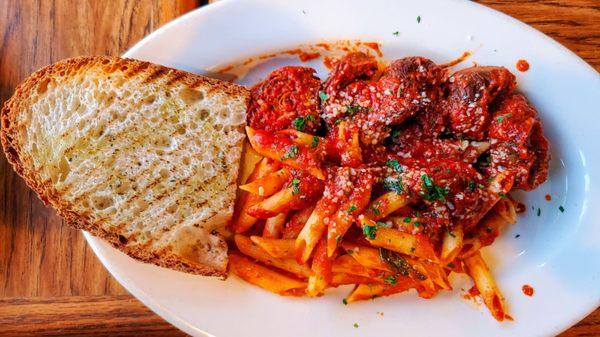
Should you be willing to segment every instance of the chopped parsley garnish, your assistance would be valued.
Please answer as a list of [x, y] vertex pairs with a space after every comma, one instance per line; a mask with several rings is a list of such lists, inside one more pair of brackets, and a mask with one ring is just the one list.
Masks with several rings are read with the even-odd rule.
[[336, 240], [338, 243], [342, 241], [342, 239], [343, 239], [341, 235], [338, 235], [336, 238]]
[[488, 233], [492, 233], [493, 232], [493, 228], [488, 226], [487, 228], [486, 226], [486, 232]]
[[561, 206], [563, 205], [559, 206], [559, 209], [561, 213], [564, 213], [565, 210], [563, 206]]
[[334, 125], [336, 125], [340, 124], [343, 120], [344, 119], [337, 119], [334, 123]]
[[284, 160], [290, 158], [296, 158], [298, 155], [299, 151], [299, 147], [297, 145], [293, 145], [289, 147], [288, 147], [285, 154], [283, 155], [281, 159]]
[[295, 195], [300, 193], [300, 180], [296, 178], [294, 178], [290, 184], [290, 186], [292, 189], [292, 194]]
[[417, 20], [416, 18], [418, 24], [419, 23], [421, 22], [421, 16], [417, 16]]
[[353, 204], [351, 205], [350, 205], [346, 212], [349, 214], [356, 210], [358, 208]]
[[429, 201], [433, 201], [438, 200], [443, 202], [449, 191], [447, 188], [443, 188], [437, 185], [435, 185], [431, 178], [427, 174], [423, 174], [421, 177], [423, 190], [419, 193], [425, 200]]
[[351, 249], [349, 249], [348, 248], [347, 253], [351, 255], [352, 254], [355, 252]]
[[292, 122], [293, 127], [298, 131], [302, 132], [303, 131], [305, 130], [307, 120], [308, 121], [310, 121], [314, 120], [314, 116], [310, 115], [305, 117], [303, 116], [296, 117]]
[[397, 172], [403, 172], [403, 168], [401, 164], [397, 161], [399, 160], [392, 159], [394, 160], [390, 160], [386, 161], [386, 166], [387, 166], [393, 169]]
[[349, 105], [347, 106], [346, 107], [346, 113], [350, 115], [354, 114], [354, 113], [358, 112], [359, 108], [358, 106]]
[[319, 137], [317, 136], [313, 136], [312, 142], [310, 146], [312, 148], [316, 148], [318, 145], [319, 141]]
[[475, 191], [476, 185], [477, 184], [473, 181], [469, 181], [468, 185], [468, 189], [469, 188], [471, 192]]
[[397, 283], [396, 277], [392, 275], [389, 276], [384, 279], [385, 284], [386, 283], [392, 285], [396, 285]]
[[414, 221], [416, 222], [413, 222], [413, 225], [416, 227], [420, 227], [422, 223], [418, 221]]
[[448, 231], [448, 233], [451, 237], [456, 238], [456, 236], [452, 231]]
[[392, 33], [394, 34], [392, 35], [399, 36], [399, 31], [396, 31]]
[[506, 194], [502, 193], [498, 193], [498, 197], [499, 195], [501, 198], [505, 198], [508, 196]]
[[403, 220], [404, 223], [409, 223], [411, 222], [411, 218], [409, 217], [405, 217]]
[[504, 118], [504, 116], [499, 116], [495, 119], [499, 122], [502, 122]]
[[328, 96], [324, 91], [320, 91], [318, 95], [320, 99], [323, 103], [327, 100]]
[[391, 135], [392, 140], [396, 139], [401, 133], [400, 130], [396, 129], [393, 129]]
[[541, 214], [541, 210], [539, 207], [537, 210], [537, 216], [540, 216]]
[[383, 181], [383, 185], [386, 190], [390, 191], [394, 191], [399, 194], [400, 193], [404, 190], [404, 188], [400, 177], [396, 178], [390, 177], [386, 177]]
[[515, 238], [519, 238], [520, 236], [520, 234], [516, 234], [515, 237]]
[[357, 328], [359, 327], [358, 323], [354, 323], [353, 325], [356, 329]]
[[367, 225], [363, 227], [363, 232], [364, 234], [367, 238], [372, 240], [376, 238], [377, 226], [375, 226]]
[[377, 216], [380, 215], [380, 211], [374, 206], [371, 206], [371, 211], [372, 209], [373, 214]]
[[342, 301], [343, 304], [346, 305], [347, 305], [347, 300], [344, 298]]
[[449, 263], [446, 265], [450, 268], [455, 268], [455, 264], [451, 262], [452, 263]]

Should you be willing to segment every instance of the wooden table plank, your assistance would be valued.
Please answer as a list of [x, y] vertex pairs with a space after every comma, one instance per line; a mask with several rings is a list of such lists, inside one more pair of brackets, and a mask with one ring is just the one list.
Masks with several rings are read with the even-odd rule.
[[129, 295], [116, 296], [52, 297], [39, 299], [23, 298], [6, 299], [0, 300], [0, 328], [2, 336], [77, 336], [81, 335], [92, 336], [140, 336], [141, 332], [145, 336], [185, 336], [185, 334], [168, 324], [138, 301]]
[[[61, 219], [50, 209], [43, 206], [0, 156], [0, 332], [10, 329], [12, 334], [80, 335], [84, 333], [103, 335], [136, 335], [161, 336], [181, 334], [130, 296], [103, 268], [79, 232], [62, 225]], [[74, 0], [41, 1], [35, 0], [0, 0], [0, 103], [8, 98], [18, 83], [37, 68], [66, 57], [95, 54], [118, 55], [150, 32], [176, 17], [202, 4], [205, 1], [183, 0], [118, 0], [114, 1]], [[577, 53], [600, 71], [600, 5], [597, 0], [548, 1], [506, 1], [484, 0], [480, 2], [522, 20], [549, 35]], [[562, 336], [600, 336], [600, 310], [597, 310]]]

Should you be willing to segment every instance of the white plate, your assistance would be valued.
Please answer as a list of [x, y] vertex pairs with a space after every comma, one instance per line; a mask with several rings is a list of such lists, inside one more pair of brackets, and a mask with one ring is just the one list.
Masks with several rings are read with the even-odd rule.
[[[474, 51], [471, 60], [481, 64], [504, 65], [518, 75], [519, 87], [539, 109], [546, 133], [551, 142], [552, 158], [550, 180], [531, 193], [517, 195], [527, 204], [527, 212], [486, 252], [515, 322], [497, 323], [484, 307], [461, 298], [461, 289], [471, 286], [464, 280], [457, 280], [455, 291], [443, 293], [431, 300], [424, 300], [411, 293], [344, 306], [341, 301], [348, 288], [338, 289], [318, 299], [279, 297], [231, 277], [226, 281], [189, 275], [136, 262], [99, 240], [86, 235], [91, 246], [109, 271], [135, 296], [172, 324], [192, 335], [245, 336], [424, 336], [533, 336], [555, 334], [574, 324], [600, 305], [600, 197], [599, 115], [600, 77], [591, 67], [565, 48], [539, 32], [505, 15], [466, 1], [421, 1], [407, 2], [379, 0], [289, 1], [246, 0], [220, 2], [185, 15], [155, 32], [136, 45], [125, 55], [191, 71], [198, 71], [274, 50], [289, 48], [299, 44], [344, 38], [380, 41], [386, 59], [419, 54], [440, 63], [452, 59], [466, 50]], [[527, 59], [531, 65], [529, 72], [519, 73], [514, 69], [517, 59]], [[533, 298], [522, 295], [521, 286], [531, 284], [535, 290]], [[547, 192], [554, 198], [549, 203], [543, 199]], [[309, 65], [321, 65], [317, 60]], [[558, 211], [561, 204], [566, 212]]]

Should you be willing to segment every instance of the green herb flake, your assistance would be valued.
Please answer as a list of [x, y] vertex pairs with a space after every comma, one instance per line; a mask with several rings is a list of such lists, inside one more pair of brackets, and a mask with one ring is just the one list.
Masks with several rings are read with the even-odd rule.
[[391, 275], [384, 279], [384, 282], [391, 285], [395, 285], [397, 284], [397, 280], [395, 276]]
[[456, 238], [456, 236], [452, 231], [448, 231], [448, 233], [451, 237]]
[[393, 169], [397, 172], [403, 172], [404, 170], [402, 166], [398, 161], [399, 160], [392, 159], [394, 160], [390, 160], [386, 161], [386, 166], [387, 166]]
[[350, 105], [346, 106], [346, 114], [352, 115], [353, 114], [359, 111], [359, 107], [357, 106]]
[[404, 223], [409, 223], [411, 222], [411, 218], [409, 217], [405, 217], [403, 220]]
[[342, 301], [343, 304], [346, 305], [348, 304], [346, 299], [345, 297]]
[[359, 327], [358, 323], [355, 323], [353, 324], [354, 328], [358, 328]]
[[296, 117], [292, 122], [292, 124], [293, 126], [296, 130], [301, 132], [305, 130], [307, 118], [300, 116], [298, 117]]
[[444, 202], [449, 191], [446, 187], [443, 188], [439, 186], [434, 184], [433, 180], [426, 174], [424, 174], [421, 176], [423, 191], [418, 194], [423, 198], [428, 201], [433, 201], [438, 200]]
[[393, 35], [398, 36], [399, 36], [400, 32], [399, 34], [399, 31], [396, 31], [392, 33]]
[[318, 145], [319, 141], [319, 137], [317, 136], [313, 136], [312, 142], [310, 146], [312, 148], [316, 148]]
[[295, 195], [300, 193], [300, 180], [296, 178], [293, 178], [293, 179], [289, 186], [290, 187], [292, 188], [292, 194]]
[[416, 18], [418, 24], [419, 23], [421, 22], [421, 16], [417, 16], [417, 20]]
[[342, 236], [340, 235], [339, 234], [336, 238], [336, 240], [338, 243], [342, 241]]
[[447, 266], [448, 267], [453, 269], [454, 267], [455, 269], [455, 264], [451, 262], [452, 263], [448, 263]]
[[374, 206], [371, 206], [371, 211], [372, 209], [373, 214], [377, 216], [380, 215], [380, 211]]
[[350, 249], [349, 250], [348, 248], [347, 253], [351, 255], [354, 253], [354, 250]]
[[508, 196], [506, 194], [502, 193], [498, 193], [498, 197], [499, 195], [501, 198], [505, 198]]
[[537, 216], [539, 217], [541, 214], [541, 210], [539, 207], [537, 210]]
[[325, 103], [328, 98], [328, 96], [324, 91], [320, 91], [318, 95], [321, 101], [321, 102]]
[[502, 122], [504, 120], [504, 116], [499, 116], [495, 119], [499, 122]]
[[520, 234], [516, 234], [515, 237], [515, 238], [519, 238], [520, 236]]
[[476, 183], [473, 181], [469, 181], [468, 186], [468, 187], [471, 192], [475, 191], [476, 187]]
[[563, 206], [561, 206], [563, 205], [559, 206], [559, 209], [561, 213], [564, 213], [565, 210]]
[[363, 227], [363, 232], [364, 234], [367, 238], [372, 240], [376, 238], [377, 226], [375, 226], [367, 225]]
[[415, 227], [419, 227], [423, 224], [422, 223], [418, 221], [414, 221], [416, 222], [413, 222], [413, 224]]
[[389, 191], [393, 191], [399, 194], [404, 190], [404, 188], [400, 177], [396, 178], [390, 177], [386, 177], [383, 181], [383, 185], [385, 189]]
[[346, 212], [349, 214], [356, 210], [358, 208], [353, 204], [351, 204], [348, 208]]

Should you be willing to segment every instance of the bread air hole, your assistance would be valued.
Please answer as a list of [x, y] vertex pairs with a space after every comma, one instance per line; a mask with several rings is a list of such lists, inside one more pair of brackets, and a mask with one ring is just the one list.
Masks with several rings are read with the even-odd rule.
[[169, 178], [171, 174], [169, 170], [162, 168], [164, 169], [162, 169], [158, 172], [160, 177], [161, 178], [165, 179]]
[[58, 181], [60, 182], [65, 180], [71, 171], [70, 166], [66, 158], [64, 157], [63, 156], [59, 162], [58, 170]]
[[114, 204], [114, 200], [110, 197], [106, 196], [94, 196], [96, 197], [92, 197], [91, 202], [94, 209], [99, 210], [103, 210], [113, 205]]
[[171, 214], [173, 214], [177, 211], [178, 207], [178, 205], [177, 204], [173, 204], [169, 206], [166, 209], [167, 212]]
[[184, 135], [186, 132], [186, 127], [183, 125], [179, 125], [176, 130], [176, 133], [181, 134], [179, 135]]
[[143, 102], [146, 104], [151, 104], [156, 100], [156, 96], [154, 95], [150, 95], [148, 96], [147, 96], [143, 98]]
[[204, 121], [209, 117], [210, 113], [208, 110], [204, 109], [201, 109], [199, 115], [199, 119], [202, 121]]
[[204, 96], [203, 92], [194, 89], [188, 88], [183, 88], [179, 93], [180, 98], [184, 101], [183, 102], [189, 105], [202, 100]]

